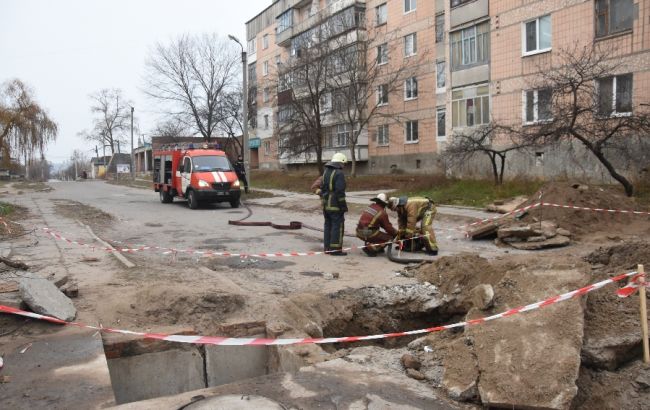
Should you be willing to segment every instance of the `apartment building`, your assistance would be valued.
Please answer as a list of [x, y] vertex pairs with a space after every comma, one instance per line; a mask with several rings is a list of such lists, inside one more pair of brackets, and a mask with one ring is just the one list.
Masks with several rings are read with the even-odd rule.
[[[310, 157], [288, 158], [279, 154], [280, 137], [278, 124], [282, 99], [272, 81], [263, 81], [278, 74], [278, 67], [295, 55], [297, 39], [329, 17], [352, 10], [358, 20], [352, 29], [363, 34], [366, 61], [382, 64], [386, 72], [408, 66], [403, 75], [389, 84], [376, 83], [376, 92], [370, 98], [369, 105], [377, 104], [377, 114], [372, 117], [357, 148], [361, 172], [384, 173], [402, 170], [409, 172], [450, 172], [438, 157], [454, 136], [493, 121], [530, 126], [544, 120], [545, 104], [551, 104], [544, 90], [529, 89], [540, 68], [558, 64], [558, 52], [579, 43], [605, 45], [615, 51], [622, 70], [603, 80], [601, 98], [621, 109], [632, 110], [650, 101], [650, 0], [365, 0], [277, 0], [246, 24], [249, 47], [249, 83], [255, 116], [251, 124], [251, 141], [259, 147], [259, 162], [261, 168], [279, 168], [312, 162]], [[585, 156], [580, 168], [567, 156], [565, 150], [518, 153], [509, 164], [511, 173], [550, 176], [555, 174], [574, 175], [578, 167], [583, 174], [597, 175], [603, 172], [592, 158]], [[327, 161], [335, 151], [348, 152], [344, 144], [350, 130], [334, 121], [328, 124], [329, 130], [323, 156]]]

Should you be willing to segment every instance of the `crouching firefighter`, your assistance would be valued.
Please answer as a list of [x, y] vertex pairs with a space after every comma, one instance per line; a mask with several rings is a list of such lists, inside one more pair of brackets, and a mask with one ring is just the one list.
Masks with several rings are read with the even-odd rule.
[[[424, 247], [427, 254], [434, 255], [438, 255], [438, 248], [436, 239], [432, 224], [436, 213], [436, 209], [433, 203], [430, 199], [421, 197], [414, 197], [410, 198], [405, 197], [391, 197], [388, 201], [388, 205], [390, 209], [397, 212], [398, 218], [398, 236], [402, 239], [409, 239], [404, 242], [404, 250], [415, 252], [419, 251]], [[417, 222], [421, 222], [418, 230], [417, 226]]]
[[386, 209], [387, 203], [387, 198], [384, 193], [380, 193], [375, 197], [370, 200], [375, 203], [368, 206], [362, 213], [357, 226], [356, 234], [359, 239], [363, 240], [365, 246], [361, 249], [369, 256], [376, 256], [384, 251], [385, 247], [390, 244], [397, 234], [397, 232], [390, 222]]

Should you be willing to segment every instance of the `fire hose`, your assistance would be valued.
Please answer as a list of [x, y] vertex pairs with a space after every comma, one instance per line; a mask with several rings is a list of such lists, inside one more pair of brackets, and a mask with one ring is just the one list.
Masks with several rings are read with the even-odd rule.
[[[227, 224], [238, 226], [267, 226], [281, 230], [298, 230], [303, 228], [320, 232], [323, 232], [323, 229], [308, 225], [300, 221], [290, 221], [289, 224], [278, 224], [268, 221], [245, 221], [253, 215], [252, 209], [245, 203], [242, 200], [241, 203], [247, 211], [247, 214], [242, 218], [235, 220], [229, 220]], [[396, 263], [405, 264], [416, 263], [433, 260], [428, 258], [402, 258], [399, 256], [393, 254], [393, 249], [396, 244], [400, 245], [399, 237], [395, 237], [396, 242], [388, 245], [387, 254], [388, 259]], [[356, 238], [356, 235], [344, 234], [346, 236]]]

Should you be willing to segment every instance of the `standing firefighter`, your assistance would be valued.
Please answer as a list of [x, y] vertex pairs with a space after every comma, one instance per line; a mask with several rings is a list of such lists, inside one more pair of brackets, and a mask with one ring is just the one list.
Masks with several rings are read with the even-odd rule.
[[[427, 198], [419, 197], [391, 197], [388, 202], [389, 208], [398, 213], [398, 225], [399, 229], [398, 234], [401, 239], [412, 239], [404, 242], [406, 251], [418, 251], [424, 248], [429, 255], [438, 255], [438, 248], [434, 231], [433, 230], [432, 223], [436, 213], [436, 209], [431, 200]], [[416, 228], [417, 222], [420, 222], [420, 228]]]
[[240, 180], [244, 187], [246, 193], [250, 192], [249, 191], [248, 182], [247, 180], [245, 164], [241, 155], [239, 155], [236, 162], [233, 165], [233, 167], [239, 180]]
[[365, 242], [365, 247], [361, 249], [369, 256], [375, 256], [384, 251], [384, 249], [396, 236], [397, 232], [390, 222], [388, 215], [385, 209], [387, 205], [387, 198], [384, 193], [380, 193], [376, 197], [371, 199], [374, 203], [368, 206], [362, 213], [358, 223], [356, 231], [357, 237]]
[[322, 176], [319, 195], [320, 195], [323, 207], [324, 219], [324, 249], [328, 254], [338, 256], [343, 256], [347, 254], [342, 251], [342, 247], [344, 232], [344, 215], [348, 210], [345, 195], [346, 184], [345, 177], [342, 170], [347, 160], [346, 156], [340, 152], [333, 155], [331, 161], [325, 165], [325, 171]]

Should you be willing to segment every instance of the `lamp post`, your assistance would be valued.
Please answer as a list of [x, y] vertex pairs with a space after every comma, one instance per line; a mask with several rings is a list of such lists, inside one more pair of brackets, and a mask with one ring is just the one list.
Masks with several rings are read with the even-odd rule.
[[131, 170], [131, 176], [132, 180], [135, 180], [134, 157], [133, 134], [133, 120], [134, 108], [135, 107], [131, 106], [131, 152], [130, 158], [131, 166], [130, 164]]
[[242, 141], [244, 161], [246, 175], [248, 183], [248, 186], [251, 186], [250, 163], [250, 150], [248, 138], [248, 106], [247, 71], [247, 54], [241, 42], [233, 35], [228, 35], [229, 39], [237, 43], [241, 48], [243, 83], [243, 89], [242, 94], [243, 104], [243, 137]]

